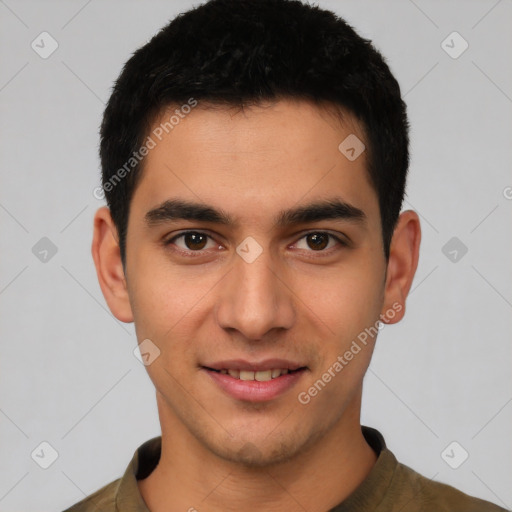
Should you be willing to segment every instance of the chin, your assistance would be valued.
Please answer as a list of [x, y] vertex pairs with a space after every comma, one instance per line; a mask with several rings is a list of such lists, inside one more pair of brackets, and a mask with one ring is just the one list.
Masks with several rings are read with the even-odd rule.
[[280, 445], [276, 447], [264, 446], [250, 442], [245, 442], [240, 449], [219, 454], [222, 457], [231, 462], [245, 466], [249, 468], [264, 468], [285, 462], [293, 458], [297, 451], [295, 447]]
[[318, 439], [323, 436], [320, 432], [315, 435], [308, 437], [303, 433], [304, 439], [298, 439], [296, 434], [290, 433], [284, 437], [276, 437], [269, 439], [268, 435], [261, 437], [250, 439], [246, 435], [246, 439], [240, 439], [236, 441], [232, 439], [226, 439], [224, 444], [215, 446], [210, 446], [210, 450], [224, 460], [251, 468], [265, 468], [288, 462], [298, 455], [302, 453]]

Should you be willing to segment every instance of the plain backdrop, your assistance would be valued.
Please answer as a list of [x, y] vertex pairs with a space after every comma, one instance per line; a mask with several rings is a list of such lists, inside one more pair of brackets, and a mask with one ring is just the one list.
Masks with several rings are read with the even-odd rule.
[[[98, 128], [113, 83], [129, 56], [175, 15], [199, 3], [188, 1], [28, 1], [0, 0], [0, 164], [0, 309], [0, 511], [60, 511], [122, 475], [138, 445], [160, 433], [154, 389], [145, 369], [132, 353], [137, 344], [132, 324], [119, 323], [110, 313], [100, 291], [90, 253], [93, 214], [104, 203], [92, 194], [99, 183]], [[423, 237], [419, 265], [407, 305], [405, 320], [382, 330], [365, 383], [362, 423], [379, 429], [397, 458], [424, 475], [508, 508], [512, 507], [512, 347], [512, 226], [512, 71], [510, 63], [512, 44], [512, 4], [511, 0], [407, 1], [319, 1], [339, 14], [381, 50], [400, 83], [410, 116], [412, 160], [405, 209], [415, 209], [422, 219]], [[45, 59], [40, 55], [57, 44], [57, 49]]]

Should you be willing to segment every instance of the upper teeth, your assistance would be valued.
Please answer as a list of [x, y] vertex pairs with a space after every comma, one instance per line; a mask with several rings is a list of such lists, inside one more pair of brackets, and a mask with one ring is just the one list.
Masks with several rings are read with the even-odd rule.
[[272, 369], [261, 371], [251, 371], [231, 369], [227, 370], [223, 369], [219, 372], [223, 374], [228, 374], [232, 377], [238, 379], [246, 381], [254, 380], [264, 382], [278, 377], [286, 374], [290, 371], [287, 369]]

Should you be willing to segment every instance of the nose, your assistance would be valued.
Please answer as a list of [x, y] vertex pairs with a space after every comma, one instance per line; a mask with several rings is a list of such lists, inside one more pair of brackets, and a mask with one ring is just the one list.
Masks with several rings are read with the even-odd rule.
[[282, 265], [275, 262], [269, 252], [264, 250], [255, 261], [249, 263], [237, 254], [231, 270], [226, 276], [222, 287], [222, 291], [216, 309], [217, 322], [224, 330], [236, 330], [248, 340], [262, 340], [269, 337], [272, 330], [290, 329], [295, 320], [294, 296]]

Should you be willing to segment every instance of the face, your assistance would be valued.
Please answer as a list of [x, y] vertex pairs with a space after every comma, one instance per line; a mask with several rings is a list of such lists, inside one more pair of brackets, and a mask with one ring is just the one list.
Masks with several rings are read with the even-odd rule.
[[[139, 343], [149, 338], [161, 353], [147, 368], [157, 391], [160, 413], [185, 429], [210, 452], [227, 460], [267, 465], [288, 459], [329, 434], [359, 423], [359, 403], [363, 377], [369, 363], [374, 341], [368, 334], [363, 345], [360, 334], [375, 324], [392, 304], [386, 294], [386, 263], [383, 252], [378, 197], [368, 181], [365, 152], [351, 162], [337, 147], [350, 133], [365, 141], [358, 124], [347, 116], [343, 125], [325, 111], [306, 102], [282, 101], [241, 111], [197, 107], [158, 141], [146, 158], [143, 175], [132, 199], [127, 233], [125, 274], [130, 306]], [[182, 209], [181, 201], [207, 207]], [[337, 208], [324, 208], [328, 203], [340, 203]], [[323, 208], [310, 209], [320, 203]]]

